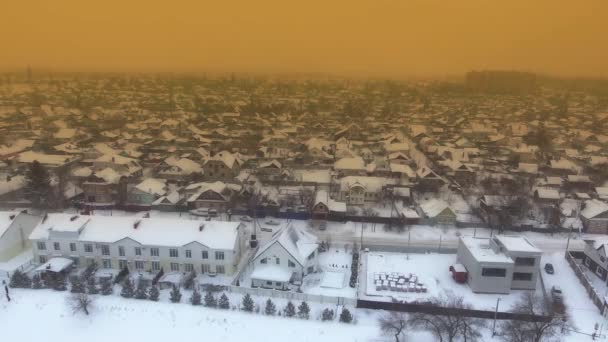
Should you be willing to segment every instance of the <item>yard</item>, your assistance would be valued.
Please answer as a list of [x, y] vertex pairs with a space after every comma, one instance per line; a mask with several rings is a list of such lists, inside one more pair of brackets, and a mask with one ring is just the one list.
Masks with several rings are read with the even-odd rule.
[[[473, 293], [467, 284], [458, 284], [452, 278], [448, 268], [456, 261], [456, 254], [413, 254], [377, 252], [364, 253], [362, 260], [364, 264], [360, 280], [359, 297], [363, 299], [382, 301], [390, 301], [394, 300], [410, 302], [425, 301], [451, 291], [456, 295], [461, 296], [476, 309], [485, 310], [495, 310], [497, 299], [500, 298], [499, 310], [508, 311], [511, 306], [519, 300], [523, 291], [512, 291], [509, 295], [499, 294], [485, 294]], [[426, 292], [393, 291], [387, 288], [376, 288], [375, 279], [382, 274], [386, 275], [397, 274], [408, 276], [415, 276], [417, 283], [421, 284], [426, 288]]]

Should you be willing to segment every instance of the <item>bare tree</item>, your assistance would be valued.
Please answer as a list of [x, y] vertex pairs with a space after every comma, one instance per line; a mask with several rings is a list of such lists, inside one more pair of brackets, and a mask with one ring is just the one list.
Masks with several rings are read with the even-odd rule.
[[405, 330], [408, 325], [408, 318], [406, 314], [402, 312], [391, 311], [386, 314], [380, 317], [379, 320], [380, 329], [383, 334], [393, 336], [396, 342], [400, 342], [404, 334]]
[[68, 299], [69, 304], [74, 314], [81, 311], [88, 315], [89, 315], [89, 310], [93, 304], [93, 298], [86, 293], [73, 293]]
[[442, 310], [440, 314], [418, 313], [412, 314], [408, 322], [411, 326], [427, 330], [433, 334], [438, 342], [453, 342], [460, 339], [470, 342], [480, 341], [482, 336], [481, 331], [485, 326], [484, 322], [480, 319], [466, 316], [459, 310], [449, 310], [452, 309], [471, 309], [470, 305], [464, 302], [463, 297], [458, 296], [451, 292], [447, 293], [432, 300], [431, 305], [447, 310]]
[[512, 320], [504, 322], [501, 326], [501, 333], [503, 340], [515, 342], [529, 342], [552, 341], [556, 342], [561, 340], [561, 336], [568, 326], [566, 316], [558, 313], [554, 309], [551, 303], [536, 295], [528, 291], [519, 302], [514, 305], [513, 312], [524, 314], [544, 316], [548, 318], [544, 320], [539, 319], [530, 321], [518, 320]]

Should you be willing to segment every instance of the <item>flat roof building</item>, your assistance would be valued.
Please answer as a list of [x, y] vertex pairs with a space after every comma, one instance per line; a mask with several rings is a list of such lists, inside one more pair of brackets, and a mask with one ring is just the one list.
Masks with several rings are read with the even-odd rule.
[[467, 281], [473, 292], [486, 293], [508, 293], [513, 289], [535, 289], [539, 274], [541, 251], [523, 236], [510, 236], [500, 235], [488, 238], [461, 237], [458, 248], [457, 257], [458, 262], [465, 266], [468, 274]]

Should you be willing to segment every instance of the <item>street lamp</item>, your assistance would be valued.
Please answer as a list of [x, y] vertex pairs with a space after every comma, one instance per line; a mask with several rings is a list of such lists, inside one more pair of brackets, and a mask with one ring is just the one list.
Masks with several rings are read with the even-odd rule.
[[492, 336], [493, 338], [496, 334], [495, 328], [496, 328], [497, 315], [500, 299], [501, 301], [501, 298], [497, 298], [496, 306], [495, 311], [494, 319], [492, 329]]

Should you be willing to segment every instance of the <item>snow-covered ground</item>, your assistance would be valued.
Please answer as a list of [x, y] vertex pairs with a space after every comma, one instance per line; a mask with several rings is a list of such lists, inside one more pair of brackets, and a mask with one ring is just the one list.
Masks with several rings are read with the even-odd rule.
[[[86, 316], [82, 313], [73, 313], [67, 304], [68, 292], [57, 292], [50, 290], [27, 290], [13, 289], [11, 303], [7, 302], [4, 298], [0, 299], [0, 322], [2, 322], [2, 339], [9, 341], [55, 341], [70, 342], [74, 341], [105, 342], [111, 339], [138, 341], [169, 341], [185, 339], [201, 339], [207, 341], [241, 342], [296, 341], [308, 342], [365, 341], [392, 341], [389, 337], [382, 337], [376, 323], [380, 311], [363, 311], [356, 313], [356, 323], [323, 322], [312, 316], [310, 320], [303, 320], [294, 318], [270, 317], [260, 314], [196, 307], [186, 303], [174, 304], [166, 301], [165, 294], [161, 296], [161, 302], [123, 298], [116, 295], [106, 296], [97, 295], [90, 316]], [[413, 332], [409, 335], [416, 341], [429, 342], [435, 340], [426, 332]], [[281, 307], [277, 302], [277, 308]]]
[[356, 289], [349, 286], [349, 282], [351, 273], [350, 269], [352, 260], [352, 250], [333, 246], [327, 251], [319, 254], [319, 260], [320, 272], [309, 275], [304, 278], [301, 289], [304, 293], [351, 298], [356, 298]]
[[67, 342], [74, 341], [106, 341], [110, 338], [139, 341], [171, 341], [185, 337], [189, 339], [201, 339], [209, 341], [313, 341], [366, 341], [377, 335], [377, 327], [369, 325], [349, 325], [331, 322], [308, 321], [275, 317], [266, 317], [261, 315], [192, 306], [188, 304], [156, 303], [144, 300], [126, 299], [116, 296], [97, 296], [91, 315], [87, 317], [81, 313], [73, 314], [66, 304], [67, 292], [60, 293], [49, 290], [13, 290], [13, 301], [7, 303], [5, 299], [0, 304], [0, 318], [3, 338], [9, 337], [8, 341], [38, 341], [42, 340]]
[[[360, 276], [362, 283], [359, 290], [360, 296], [370, 300], [389, 301], [393, 299], [409, 302], [428, 300], [450, 291], [459, 296], [463, 297], [466, 302], [472, 305], [475, 309], [484, 310], [494, 310], [498, 298], [500, 298], [500, 310], [505, 311], [520, 299], [524, 291], [513, 291], [509, 294], [481, 294], [472, 292], [467, 284], [458, 284], [452, 278], [448, 268], [456, 262], [456, 254], [414, 254], [375, 252], [363, 253], [362, 260], [365, 264], [363, 268], [367, 273]], [[386, 290], [376, 290], [374, 283], [374, 275], [381, 273], [390, 273], [395, 272], [406, 274], [411, 274], [417, 276], [418, 282], [424, 284], [428, 292], [401, 292]]]

